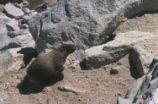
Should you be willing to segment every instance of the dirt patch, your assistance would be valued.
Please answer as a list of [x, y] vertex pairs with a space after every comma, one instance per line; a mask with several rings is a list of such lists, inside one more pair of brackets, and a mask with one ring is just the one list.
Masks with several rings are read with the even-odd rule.
[[[128, 87], [134, 80], [134, 79], [130, 77], [130, 73], [128, 69], [129, 69], [127, 62], [127, 57], [125, 57], [125, 58], [118, 62], [96, 70], [81, 70], [79, 67], [74, 69], [70, 68], [67, 67], [63, 73], [64, 74], [64, 78], [62, 81], [58, 81], [56, 84], [45, 87], [41, 92], [29, 94], [20, 94], [19, 90], [15, 87], [25, 75], [27, 70], [23, 70], [19, 72], [10, 72], [3, 74], [5, 75], [0, 78], [1, 87], [0, 85], [1, 92], [0, 97], [1, 95], [0, 103], [5, 104], [12, 104], [13, 102], [17, 104], [22, 104], [20, 103], [27, 104], [106, 104], [115, 104], [117, 99], [117, 96], [124, 96]], [[79, 90], [83, 92], [77, 94], [70, 92], [65, 92], [58, 90], [58, 86], [62, 86], [66, 85]], [[110, 74], [110, 71], [112, 68], [118, 71], [118, 73], [113, 75]]]

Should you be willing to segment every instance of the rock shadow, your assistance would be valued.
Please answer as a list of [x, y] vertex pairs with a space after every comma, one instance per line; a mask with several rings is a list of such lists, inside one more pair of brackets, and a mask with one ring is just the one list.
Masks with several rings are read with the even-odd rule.
[[18, 88], [20, 93], [24, 95], [26, 95], [38, 93], [42, 92], [43, 90], [46, 86], [50, 86], [55, 84], [59, 81], [63, 80], [64, 76], [62, 73], [60, 74], [59, 74], [56, 76], [52, 76], [47, 79], [49, 80], [47, 80], [41, 84], [36, 85], [34, 84], [29, 83], [27, 79], [26, 80], [26, 75], [24, 78], [21, 82], [21, 83], [17, 85], [17, 89]]
[[25, 47], [27, 48], [22, 48], [20, 51], [16, 52], [24, 55], [23, 61], [25, 65], [26, 66], [27, 66], [29, 62], [30, 62], [33, 57], [37, 57], [38, 53], [36, 50], [36, 49], [29, 47]]
[[80, 62], [80, 66], [82, 70], [89, 70], [86, 64], [86, 59], [84, 59]]
[[130, 71], [132, 77], [136, 79], [137, 79], [143, 76], [144, 74], [143, 67], [141, 61], [138, 57], [139, 57], [139, 55], [136, 51], [135, 53], [135, 50], [131, 50], [131, 51], [128, 58], [129, 59]]

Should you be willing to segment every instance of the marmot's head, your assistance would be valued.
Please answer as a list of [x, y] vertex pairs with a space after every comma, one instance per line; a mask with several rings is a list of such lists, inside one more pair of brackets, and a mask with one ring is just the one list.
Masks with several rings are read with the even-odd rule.
[[69, 54], [75, 51], [76, 47], [74, 44], [63, 44], [60, 48], [61, 51], [65, 51]]

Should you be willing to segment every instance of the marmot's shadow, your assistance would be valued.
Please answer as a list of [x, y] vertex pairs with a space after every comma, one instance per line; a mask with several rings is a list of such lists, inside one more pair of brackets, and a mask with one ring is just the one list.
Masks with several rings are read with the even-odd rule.
[[[26, 94], [38, 93], [42, 91], [43, 91], [43, 89], [44, 87], [53, 85], [59, 81], [63, 80], [64, 76], [62, 73], [58, 75], [54, 77], [55, 76], [52, 76], [46, 81], [42, 84], [40, 85], [35, 85], [28, 83], [27, 83], [23, 86], [18, 87], [20, 93], [23, 94], [28, 95]], [[20, 82], [23, 83], [23, 82], [24, 81]]]

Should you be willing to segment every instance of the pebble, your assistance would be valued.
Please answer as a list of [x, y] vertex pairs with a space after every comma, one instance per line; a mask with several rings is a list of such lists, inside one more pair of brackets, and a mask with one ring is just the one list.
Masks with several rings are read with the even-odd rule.
[[118, 74], [118, 70], [116, 69], [111, 69], [110, 72], [111, 75], [115, 75]]
[[60, 86], [57, 88], [61, 91], [67, 92], [71, 92], [77, 94], [77, 95], [82, 92], [84, 92], [84, 91], [71, 87], [67, 85], [63, 85], [65, 86]]

